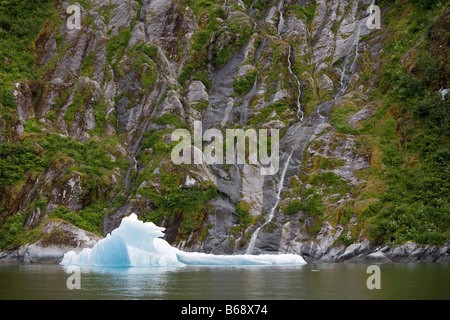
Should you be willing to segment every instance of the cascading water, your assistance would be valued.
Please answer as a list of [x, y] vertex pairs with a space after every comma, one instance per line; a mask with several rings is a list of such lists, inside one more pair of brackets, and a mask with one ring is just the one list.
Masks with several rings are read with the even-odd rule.
[[260, 227], [255, 230], [250, 240], [249, 245], [246, 251], [246, 254], [252, 254], [253, 250], [254, 250], [255, 244], [259, 234], [260, 230], [266, 226], [266, 225], [272, 221], [275, 215], [275, 211], [279, 204], [281, 200], [281, 193], [284, 187], [284, 182], [287, 170], [291, 159], [295, 150], [295, 148], [293, 148], [287, 159], [281, 175], [280, 180], [278, 187], [277, 196], [276, 201], [274, 205], [271, 209], [269, 213], [267, 221]]
[[[344, 65], [343, 65], [341, 74], [340, 83], [341, 88], [335, 97], [335, 100], [344, 94], [348, 87], [355, 72], [359, 57], [359, 44], [361, 36], [361, 24], [364, 20], [358, 24], [356, 28], [355, 40], [352, 44], [349, 53], [344, 61]], [[352, 57], [352, 53], [354, 47], [355, 53], [353, 57], [353, 61], [350, 65], [350, 60]]]
[[[343, 65], [341, 70], [340, 83], [340, 88], [337, 94], [335, 95], [334, 100], [335, 101], [343, 95], [347, 90], [356, 71], [359, 58], [359, 44], [361, 37], [361, 25], [367, 20], [363, 20], [358, 23], [356, 29], [356, 33], [354, 36], [354, 41], [351, 43], [348, 55], [345, 57]], [[324, 104], [319, 105], [317, 109], [317, 113], [322, 121], [325, 122], [325, 117], [321, 113], [321, 109], [325, 104], [329, 104], [329, 102], [325, 102]], [[350, 65], [350, 61], [353, 57], [353, 61]], [[351, 53], [354, 52], [354, 55]]]
[[[301, 83], [297, 75], [293, 72], [291, 58], [292, 60], [292, 52], [293, 50], [291, 45], [286, 41], [287, 44], [289, 49], [288, 62], [288, 70], [291, 76], [295, 79], [297, 86], [298, 90], [297, 105], [297, 117], [299, 121], [303, 122], [304, 116], [304, 114], [302, 110], [301, 101], [302, 90], [301, 89]], [[284, 10], [283, 8], [284, 4], [284, 0], [280, 0], [278, 4], [278, 9], [280, 17], [279, 19], [278, 32], [278, 36], [282, 41], [282, 39], [281, 35], [284, 28]]]
[[[251, 238], [248, 246], [246, 250], [246, 254], [252, 254], [257, 239], [260, 231], [268, 224], [272, 221], [275, 216], [275, 212], [281, 200], [281, 194], [284, 187], [284, 183], [286, 175], [287, 170], [294, 153], [298, 146], [300, 139], [298, 139], [296, 143], [293, 147], [285, 163], [280, 179], [278, 186], [276, 201], [274, 205], [271, 209], [269, 213], [268, 218], [265, 223], [254, 231]], [[301, 84], [299, 79], [292, 69], [291, 57], [292, 49], [291, 45], [287, 42], [289, 48], [288, 65], [288, 69], [291, 75], [295, 78], [297, 85], [298, 89], [297, 108], [297, 117], [302, 123], [304, 118], [304, 114], [302, 110], [301, 101]], [[278, 8], [280, 16], [279, 20], [278, 31], [278, 37], [282, 40], [281, 34], [283, 30], [284, 26], [284, 11], [283, 13], [284, 0], [280, 0], [278, 4]], [[299, 129], [297, 127], [296, 131]]]

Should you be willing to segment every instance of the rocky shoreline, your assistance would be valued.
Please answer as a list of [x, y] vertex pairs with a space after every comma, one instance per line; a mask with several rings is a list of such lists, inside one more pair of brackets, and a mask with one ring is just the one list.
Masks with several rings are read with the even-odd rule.
[[[310, 243], [304, 243], [301, 254], [307, 263], [367, 263], [374, 264], [397, 263], [450, 263], [450, 242], [442, 246], [432, 245], [422, 245], [412, 242], [408, 242], [402, 245], [393, 245], [375, 246], [365, 239], [363, 242], [350, 245], [339, 244], [331, 248], [331, 250], [324, 255], [320, 251], [314, 250], [315, 246]], [[59, 264], [66, 252], [71, 251], [79, 252], [85, 248], [90, 248], [94, 246], [97, 241], [91, 238], [89, 241], [84, 240], [76, 242], [78, 245], [44, 244], [41, 240], [33, 244], [27, 244], [15, 250], [0, 252], [0, 264]]]
[[81, 229], [63, 220], [56, 219], [46, 222], [41, 228], [41, 239], [34, 243], [29, 243], [19, 247], [18, 249], [12, 249], [4, 252], [0, 251], [0, 264], [59, 264], [65, 253], [71, 251], [80, 252], [85, 248], [91, 248], [102, 238], [94, 234]]
[[342, 244], [334, 247], [326, 254], [323, 255], [319, 252], [312, 250], [309, 252], [303, 252], [303, 258], [309, 263], [338, 263], [342, 262], [355, 263], [410, 263], [421, 262], [446, 263], [450, 262], [450, 247], [448, 242], [444, 246], [430, 245], [422, 245], [412, 242], [407, 242], [401, 245], [392, 245], [388, 244], [380, 246], [375, 246], [365, 239], [363, 242], [353, 244], [347, 247]]

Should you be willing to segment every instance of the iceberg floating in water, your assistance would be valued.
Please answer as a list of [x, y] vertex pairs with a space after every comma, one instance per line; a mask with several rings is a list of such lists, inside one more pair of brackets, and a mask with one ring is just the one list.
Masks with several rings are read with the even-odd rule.
[[189, 252], [185, 252], [173, 247], [161, 238], [165, 229], [157, 226], [150, 222], [145, 223], [139, 220], [135, 214], [131, 214], [130, 216], [123, 219], [119, 228], [113, 231], [105, 238], [101, 240], [91, 249], [85, 249], [78, 254], [72, 251], [65, 254], [61, 263], [63, 265], [122, 267], [179, 266], [190, 265], [284, 265], [289, 264], [301, 265], [306, 263], [301, 256], [289, 254], [277, 255], [238, 255], [228, 256]]

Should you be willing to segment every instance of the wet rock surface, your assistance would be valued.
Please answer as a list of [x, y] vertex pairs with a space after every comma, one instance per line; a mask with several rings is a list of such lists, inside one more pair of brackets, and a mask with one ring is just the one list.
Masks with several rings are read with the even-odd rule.
[[[375, 114], [377, 106], [369, 100], [371, 80], [367, 77], [381, 52], [385, 34], [366, 28], [368, 0], [269, 1], [265, 6], [230, 0], [216, 6], [213, 15], [205, 9], [174, 0], [155, 0], [133, 1], [101, 0], [82, 10], [82, 30], [70, 30], [63, 25], [42, 32], [36, 47], [37, 65], [44, 65], [55, 59], [36, 89], [22, 82], [15, 93], [18, 104], [18, 120], [12, 135], [16, 141], [31, 133], [23, 131], [27, 120], [35, 118], [44, 127], [40, 133], [69, 137], [77, 142], [101, 141], [109, 157], [122, 160], [95, 178], [68, 154], [54, 161], [39, 175], [28, 174], [26, 183], [6, 191], [3, 199], [4, 217], [27, 212], [26, 229], [35, 228], [59, 207], [64, 206], [71, 212], [77, 212], [101, 201], [103, 237], [119, 226], [121, 218], [135, 212], [143, 218], [151, 218], [168, 229], [167, 239], [182, 250], [220, 254], [239, 254], [247, 251], [254, 231], [260, 230], [254, 244], [254, 253], [294, 253], [316, 262], [351, 262], [448, 261], [448, 246], [423, 246], [408, 242], [403, 245], [378, 247], [368, 241], [356, 218], [374, 199], [359, 199], [361, 189], [373, 187], [359, 173], [371, 167], [379, 158], [378, 150], [353, 133]], [[171, 134], [177, 127], [193, 132], [194, 121], [202, 121], [202, 133], [209, 129], [277, 129], [281, 131], [279, 169], [275, 175], [260, 175], [260, 165], [236, 164], [195, 165], [176, 168], [170, 161]], [[41, 233], [46, 236], [59, 228], [69, 235], [71, 243], [66, 246], [56, 240], [47, 245], [41, 241], [20, 248], [15, 255], [5, 254], [1, 260], [15, 259], [23, 262], [56, 261], [67, 248], [89, 247], [95, 239], [61, 223]], [[186, 224], [182, 210], [161, 214], [162, 203], [171, 205], [166, 182], [175, 176], [179, 179], [174, 187], [187, 193], [209, 184], [217, 188], [217, 196], [203, 203], [204, 212], [189, 217], [192, 227], [184, 234], [177, 230]], [[322, 208], [323, 220], [302, 207], [295, 211], [295, 200]], [[47, 199], [46, 206], [30, 209], [31, 204], [41, 198]], [[60, 1], [59, 14], [63, 16], [70, 1]], [[4, 140], [3, 121], [0, 121], [0, 141]], [[311, 16], [303, 13], [315, 3]], [[246, 212], [238, 212], [238, 202], [244, 205]], [[245, 214], [250, 217], [251, 223], [242, 222]], [[354, 212], [346, 213], [349, 206], [355, 207]]]

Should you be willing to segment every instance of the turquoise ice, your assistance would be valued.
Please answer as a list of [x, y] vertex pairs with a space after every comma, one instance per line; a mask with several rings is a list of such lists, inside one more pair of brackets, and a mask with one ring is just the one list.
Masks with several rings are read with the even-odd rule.
[[189, 252], [185, 252], [173, 247], [163, 239], [165, 229], [157, 226], [153, 223], [149, 222], [145, 223], [139, 220], [136, 214], [132, 214], [128, 217], [123, 218], [120, 227], [113, 231], [105, 238], [101, 240], [91, 249], [85, 249], [79, 253], [72, 251], [65, 254], [61, 264], [67, 266], [73, 265], [82, 266], [127, 267], [157, 267], [174, 266], [197, 265], [272, 265], [302, 265], [306, 263], [302, 257], [298, 255], [289, 254], [269, 255], [218, 255]]

